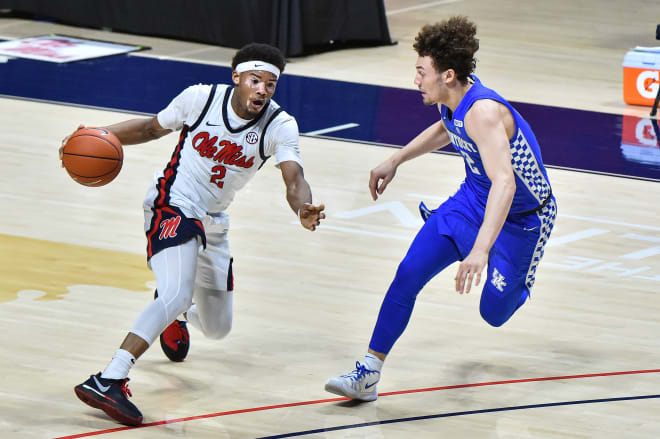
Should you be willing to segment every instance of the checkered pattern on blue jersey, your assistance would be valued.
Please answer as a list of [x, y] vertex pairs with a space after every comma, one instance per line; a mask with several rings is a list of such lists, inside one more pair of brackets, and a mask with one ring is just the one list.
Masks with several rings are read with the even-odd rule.
[[535, 273], [539, 263], [543, 256], [544, 252], [544, 248], [549, 239], [557, 214], [557, 207], [555, 199], [553, 197], [537, 214], [541, 222], [540, 231], [540, 236], [537, 242], [530, 266], [526, 278], [526, 286], [530, 292], [535, 280]]
[[540, 203], [547, 199], [550, 193], [550, 186], [545, 175], [541, 172], [540, 167], [527, 140], [524, 135], [521, 129], [519, 129], [515, 139], [511, 144], [512, 163], [514, 171]]

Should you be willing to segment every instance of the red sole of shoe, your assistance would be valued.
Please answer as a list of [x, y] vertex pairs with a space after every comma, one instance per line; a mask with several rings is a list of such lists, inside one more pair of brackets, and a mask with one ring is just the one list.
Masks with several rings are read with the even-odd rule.
[[91, 407], [102, 410], [111, 418], [123, 424], [131, 426], [137, 426], [142, 425], [143, 417], [135, 418], [126, 416], [110, 404], [102, 402], [90, 396], [83, 390], [76, 387], [74, 390], [78, 398], [83, 402]]

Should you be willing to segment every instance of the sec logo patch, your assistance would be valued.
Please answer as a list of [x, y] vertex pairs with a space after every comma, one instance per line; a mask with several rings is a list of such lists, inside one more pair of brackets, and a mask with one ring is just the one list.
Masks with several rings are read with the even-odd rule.
[[259, 137], [257, 133], [253, 131], [252, 131], [248, 133], [247, 133], [245, 138], [248, 144], [256, 144], [259, 138]]

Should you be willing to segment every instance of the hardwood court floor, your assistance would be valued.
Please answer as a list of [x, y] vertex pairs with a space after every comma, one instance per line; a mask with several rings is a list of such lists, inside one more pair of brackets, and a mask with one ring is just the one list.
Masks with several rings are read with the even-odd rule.
[[[458, 437], [463, 438], [654, 438], [660, 434], [659, 318], [660, 252], [660, 194], [656, 183], [553, 169], [548, 172], [559, 202], [559, 219], [539, 271], [532, 299], [502, 328], [492, 329], [478, 317], [478, 294], [459, 296], [451, 288], [456, 266], [448, 268], [423, 289], [409, 327], [385, 364], [378, 402], [366, 404], [345, 403], [322, 391], [326, 377], [349, 371], [363, 355], [384, 293], [418, 226], [416, 203], [437, 204], [454, 191], [463, 175], [463, 164], [457, 156], [433, 154], [404, 165], [382, 199], [372, 203], [366, 189], [369, 170], [392, 153], [388, 148], [307, 137], [301, 138], [302, 155], [315, 200], [326, 203], [328, 219], [315, 234], [300, 228], [286, 205], [280, 172], [267, 165], [231, 205], [231, 242], [236, 274], [235, 325], [229, 338], [215, 343], [194, 331], [190, 356], [183, 364], [171, 364], [154, 345], [131, 371], [133, 399], [145, 416], [146, 428], [126, 429], [77, 401], [71, 389], [89, 375], [104, 368], [138, 312], [152, 297], [153, 277], [144, 264], [141, 201], [154, 173], [170, 158], [175, 134], [145, 145], [125, 148], [126, 159], [120, 177], [107, 187], [88, 189], [74, 183], [58, 165], [59, 140], [79, 123], [104, 125], [130, 116], [114, 112], [0, 98], [2, 118], [0, 196], [5, 207], [0, 222], [0, 328], [2, 332], [0, 431], [9, 438], [47, 438], [96, 435], [127, 438], [253, 438], [313, 431], [303, 437], [358, 438]], [[615, 73], [602, 71], [589, 79], [576, 75], [577, 57], [619, 66], [610, 56], [622, 46], [641, 44], [619, 19], [620, 15], [648, 24], [650, 2], [632, 2], [630, 11], [615, 3], [578, 15], [566, 4], [567, 17], [545, 2], [503, 2], [500, 11], [484, 2], [433, 3], [437, 6], [390, 15], [390, 29], [399, 46], [330, 53], [291, 61], [288, 72], [376, 83], [389, 80], [412, 82], [410, 41], [423, 19], [461, 12], [475, 17], [483, 31], [480, 67], [491, 83], [506, 85], [511, 99], [547, 104], [614, 112], [646, 110], [624, 106], [615, 92]], [[157, 54], [234, 52], [187, 43], [112, 34], [114, 41], [148, 41]], [[0, 20], [0, 34], [16, 37], [57, 26]], [[505, 28], [507, 13], [520, 12], [520, 24], [538, 34], [537, 40], [522, 31], [498, 39], [497, 30]], [[541, 46], [556, 54], [564, 50], [574, 57], [528, 60], [525, 54]], [[550, 65], [563, 80], [555, 87], [531, 74]], [[417, 2], [387, 1], [389, 11], [415, 6]], [[610, 36], [590, 32], [590, 26], [611, 28]], [[568, 35], [562, 39], [552, 20], [563, 22]], [[616, 43], [617, 49], [597, 47], [604, 39]]]

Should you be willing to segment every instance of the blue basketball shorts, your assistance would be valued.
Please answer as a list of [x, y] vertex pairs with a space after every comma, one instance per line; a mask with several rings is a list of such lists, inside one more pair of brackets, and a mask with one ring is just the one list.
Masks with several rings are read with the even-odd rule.
[[[530, 294], [535, 281], [536, 270], [542, 257], [555, 221], [557, 209], [555, 199], [552, 197], [544, 207], [536, 212], [524, 215], [509, 214], [490, 252], [485, 282], [482, 291], [480, 307], [481, 314], [488, 323], [494, 326], [501, 326], [522, 305]], [[433, 211], [439, 235], [447, 236], [454, 242], [462, 260], [469, 254], [476, 239], [483, 217], [481, 212], [477, 211], [472, 203], [459, 192]]]

